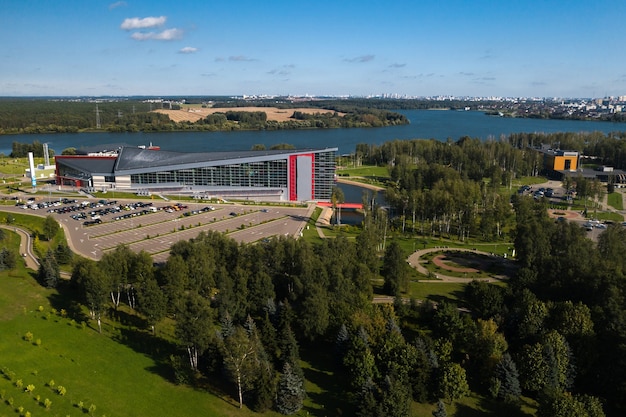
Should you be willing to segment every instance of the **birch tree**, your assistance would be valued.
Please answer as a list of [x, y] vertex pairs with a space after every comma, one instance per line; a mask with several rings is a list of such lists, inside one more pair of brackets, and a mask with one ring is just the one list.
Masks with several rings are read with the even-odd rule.
[[244, 391], [250, 388], [258, 368], [256, 357], [256, 345], [254, 340], [241, 326], [237, 326], [229, 336], [223, 338], [221, 345], [225, 369], [228, 373], [231, 379], [236, 383], [239, 403], [239, 408], [243, 408], [243, 395]]
[[191, 369], [197, 372], [198, 366], [198, 357], [209, 346], [213, 332], [213, 323], [215, 314], [208, 300], [196, 293], [190, 293], [184, 303], [181, 310], [177, 316], [177, 325], [175, 333], [180, 343], [186, 348], [189, 358]]

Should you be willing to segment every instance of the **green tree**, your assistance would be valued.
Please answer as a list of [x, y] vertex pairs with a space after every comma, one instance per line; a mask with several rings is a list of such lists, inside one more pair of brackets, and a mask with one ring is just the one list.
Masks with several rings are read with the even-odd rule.
[[520, 382], [523, 389], [531, 391], [538, 392], [543, 389], [547, 382], [548, 365], [544, 356], [543, 347], [539, 342], [531, 345], [524, 345], [519, 354], [517, 362], [519, 365]]
[[243, 408], [243, 393], [252, 386], [253, 381], [258, 370], [256, 356], [256, 352], [257, 346], [242, 327], [237, 326], [230, 335], [222, 339], [221, 349], [224, 362], [224, 366], [230, 377], [236, 383], [239, 403], [239, 408]]
[[215, 315], [209, 301], [195, 292], [192, 292], [187, 295], [182, 309], [177, 316], [176, 327], [175, 332], [178, 340], [186, 349], [188, 353], [191, 369], [198, 370], [198, 357], [205, 351], [209, 345], [213, 336], [213, 321]]
[[507, 349], [508, 345], [503, 334], [498, 331], [498, 326], [492, 319], [486, 320], [478, 319], [476, 323], [475, 330], [471, 338], [470, 350], [477, 376], [486, 383], [493, 371], [495, 365], [500, 362], [503, 354]]
[[138, 311], [144, 315], [148, 324], [151, 328], [153, 335], [155, 332], [155, 326], [165, 315], [167, 311], [167, 299], [166, 294], [162, 291], [155, 278], [149, 278], [144, 280], [137, 292], [138, 303], [137, 307]]
[[88, 260], [84, 260], [77, 263], [73, 269], [72, 280], [80, 286], [83, 292], [85, 301], [90, 313], [91, 318], [96, 320], [99, 332], [102, 332], [101, 321], [101, 315], [105, 307], [110, 285], [108, 281], [107, 276], [99, 267], [95, 262]]
[[340, 187], [334, 186], [331, 193], [331, 201], [333, 209], [335, 216], [335, 224], [337, 225], [341, 224], [341, 209], [338, 205], [345, 201], [345, 197], [343, 191]]
[[597, 398], [588, 396], [579, 397], [575, 396], [568, 392], [558, 392], [554, 395], [550, 396], [544, 396], [541, 400], [537, 412], [537, 417], [604, 417], [605, 415], [601, 405]]
[[376, 360], [374, 355], [370, 348], [366, 331], [361, 327], [356, 334], [351, 335], [347, 343], [346, 352], [343, 358], [343, 365], [347, 371], [349, 376], [349, 380], [353, 390], [358, 390], [365, 386], [367, 382], [375, 380], [378, 376], [378, 371], [376, 365]]
[[407, 291], [409, 282], [409, 268], [402, 250], [398, 242], [392, 241], [387, 248], [384, 255], [381, 273], [384, 279], [384, 286], [383, 290], [387, 295], [396, 296], [402, 291]]
[[329, 301], [328, 292], [319, 284], [314, 283], [306, 285], [307, 291], [304, 293], [298, 321], [302, 330], [304, 337], [310, 340], [313, 340], [320, 336], [324, 335], [330, 323]]
[[519, 398], [521, 394], [521, 390], [517, 368], [509, 353], [504, 353], [500, 361], [496, 364], [493, 375], [494, 381], [498, 388], [497, 392], [494, 393], [496, 397], [507, 402], [516, 402]]
[[469, 386], [467, 380], [465, 369], [455, 362], [442, 365], [441, 374], [439, 382], [439, 393], [440, 397], [446, 399], [450, 403], [463, 397], [469, 393]]
[[286, 362], [283, 367], [282, 373], [280, 376], [277, 389], [276, 408], [281, 414], [289, 415], [297, 412], [302, 408], [304, 399], [306, 395], [304, 388], [304, 380], [300, 373], [293, 370], [293, 366], [288, 362]]
[[437, 407], [432, 413], [434, 417], [447, 417], [447, 413], [446, 409], [445, 404], [441, 399], [437, 403]]
[[14, 268], [17, 264], [17, 259], [18, 257], [16, 253], [8, 248], [2, 248], [0, 251], [0, 270], [10, 270]]
[[54, 252], [55, 256], [59, 264], [67, 265], [71, 263], [73, 258], [73, 253], [69, 247], [66, 242], [61, 242], [55, 247]]
[[38, 272], [39, 279], [46, 284], [47, 288], [56, 288], [60, 278], [60, 270], [56, 259], [53, 250], [48, 250], [44, 259], [41, 260]]
[[189, 283], [187, 264], [180, 254], [171, 254], [164, 266], [158, 270], [159, 279], [162, 284], [162, 288], [168, 299], [168, 312], [174, 314], [183, 307], [185, 291], [188, 289]]
[[43, 226], [43, 235], [47, 241], [49, 241], [56, 236], [57, 232], [59, 231], [60, 227], [58, 223], [53, 216], [49, 215], [44, 219]]
[[135, 255], [127, 245], [119, 245], [112, 251], [106, 252], [102, 257], [99, 263], [100, 268], [106, 273], [109, 278], [110, 287], [109, 289], [111, 300], [116, 310], [121, 300], [122, 291], [126, 289], [129, 282], [129, 277], [133, 259]]

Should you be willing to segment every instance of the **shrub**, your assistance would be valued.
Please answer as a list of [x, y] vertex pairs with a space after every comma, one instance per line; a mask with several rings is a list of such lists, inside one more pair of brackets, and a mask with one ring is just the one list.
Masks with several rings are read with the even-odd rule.
[[47, 397], [44, 401], [44, 405], [47, 410], [49, 410], [51, 406], [52, 402]]
[[26, 386], [25, 391], [29, 393], [31, 393], [35, 390], [35, 386], [32, 384], [30, 384]]
[[23, 337], [24, 340], [28, 342], [31, 342], [33, 339], [33, 334], [31, 332], [27, 332]]
[[60, 385], [57, 388], [57, 392], [60, 396], [64, 396], [66, 393], [66, 388]]

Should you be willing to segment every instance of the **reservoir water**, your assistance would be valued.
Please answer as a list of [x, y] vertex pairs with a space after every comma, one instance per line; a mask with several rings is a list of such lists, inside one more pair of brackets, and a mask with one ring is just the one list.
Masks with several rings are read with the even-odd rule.
[[491, 138], [499, 139], [501, 135], [524, 132], [548, 133], [563, 132], [588, 132], [599, 131], [605, 133], [620, 131], [626, 131], [626, 123], [587, 121], [538, 119], [520, 119], [489, 116], [477, 111], [408, 110], [398, 112], [407, 116], [411, 123], [407, 125], [378, 128], [328, 129], [265, 131], [201, 132], [122, 133], [35, 134], [31, 135], [0, 135], [0, 153], [10, 155], [13, 141], [27, 143], [37, 140], [46, 144], [58, 154], [66, 148], [110, 144], [147, 145], [151, 143], [159, 146], [164, 150], [187, 152], [202, 152], [248, 150], [255, 144], [262, 144], [268, 147], [281, 143], [293, 144], [297, 148], [311, 148], [338, 147], [340, 154], [353, 153], [358, 143], [379, 144], [396, 139], [435, 139], [443, 141], [450, 139], [455, 141], [464, 136], [485, 140]]

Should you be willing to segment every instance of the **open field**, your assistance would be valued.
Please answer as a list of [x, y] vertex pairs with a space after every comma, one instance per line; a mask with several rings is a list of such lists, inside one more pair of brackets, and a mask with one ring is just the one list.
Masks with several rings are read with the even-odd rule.
[[246, 107], [224, 108], [203, 108], [199, 106], [185, 106], [180, 110], [159, 109], [153, 111], [159, 113], [166, 114], [173, 122], [185, 122], [183, 121], [195, 122], [211, 114], [218, 113], [224, 113], [228, 111], [249, 112], [265, 112], [267, 115], [267, 121], [273, 121], [284, 122], [289, 120], [295, 111], [308, 114], [325, 113], [334, 113], [334, 111], [314, 108], [304, 108], [282, 109], [271, 107]]

